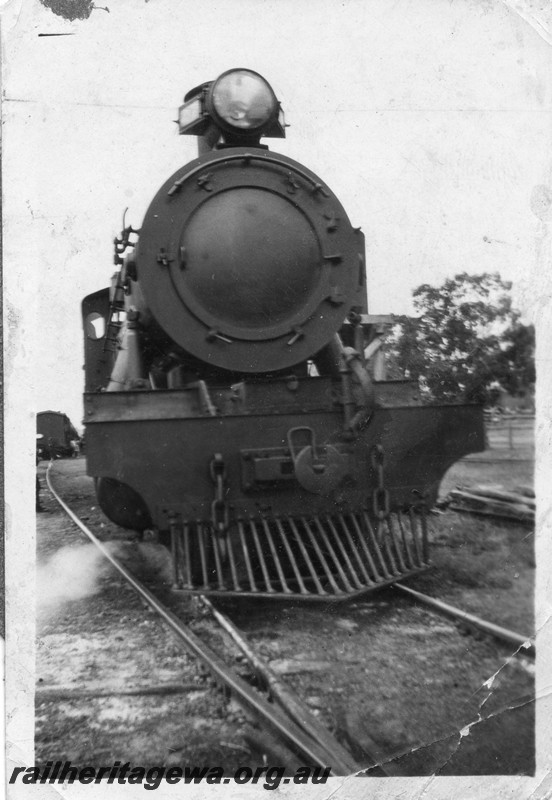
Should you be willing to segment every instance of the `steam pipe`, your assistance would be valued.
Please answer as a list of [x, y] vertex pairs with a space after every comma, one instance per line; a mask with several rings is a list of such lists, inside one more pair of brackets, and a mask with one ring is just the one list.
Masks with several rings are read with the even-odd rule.
[[[372, 412], [375, 405], [375, 395], [372, 381], [360, 355], [354, 348], [344, 346], [340, 336], [336, 333], [328, 345], [318, 354], [314, 360], [319, 372], [329, 374], [336, 378], [341, 377], [343, 392], [343, 400], [345, 408], [345, 420], [346, 428], [353, 431], [365, 423]], [[352, 417], [350, 412], [351, 408], [355, 404], [351, 392], [350, 375], [352, 371], [360, 385], [362, 393], [362, 401], [359, 409]]]
[[136, 387], [136, 382], [145, 380], [145, 373], [141, 355], [137, 317], [137, 312], [128, 311], [127, 322], [123, 325], [118, 352], [106, 391], [123, 391]]

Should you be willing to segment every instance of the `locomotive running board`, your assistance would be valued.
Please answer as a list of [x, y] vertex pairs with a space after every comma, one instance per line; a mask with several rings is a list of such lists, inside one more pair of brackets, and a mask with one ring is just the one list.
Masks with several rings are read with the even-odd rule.
[[264, 597], [272, 599], [345, 600], [376, 590], [423, 571], [429, 568], [426, 517], [423, 508], [405, 513], [392, 513], [382, 520], [372, 520], [365, 511], [355, 513], [294, 518], [248, 519], [235, 523], [235, 529], [222, 539], [215, 535], [210, 523], [200, 522], [177, 525], [174, 521], [171, 528], [171, 543], [174, 571], [174, 588], [185, 593], [221, 596]]

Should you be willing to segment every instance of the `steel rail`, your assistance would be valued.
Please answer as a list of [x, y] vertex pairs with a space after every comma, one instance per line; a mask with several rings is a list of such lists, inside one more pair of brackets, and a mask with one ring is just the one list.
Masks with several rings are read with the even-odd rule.
[[[356, 763], [352, 757], [312, 713], [312, 712], [279, 678], [270, 668], [253, 650], [241, 632], [227, 616], [219, 611], [207, 597], [201, 597], [202, 602], [216, 621], [230, 636], [234, 642], [240, 649], [259, 678], [269, 690], [274, 700], [278, 702], [285, 712], [292, 719], [307, 733], [313, 736], [326, 748], [327, 752], [334, 754], [334, 759], [338, 758], [342, 764], [349, 765], [349, 772], [354, 773], [366, 770], [367, 767]], [[387, 774], [393, 774], [387, 770], [387, 764], [382, 766], [380, 757], [374, 752], [367, 752], [364, 747], [366, 755], [373, 762], [368, 768], [377, 767]]]
[[222, 684], [229, 688], [242, 705], [253, 712], [265, 722], [272, 726], [282, 738], [308, 759], [308, 764], [329, 768], [332, 775], [351, 775], [350, 765], [341, 763], [335, 754], [328, 753], [325, 747], [308, 735], [278, 709], [274, 707], [254, 690], [231, 668], [226, 665], [218, 655], [211, 650], [172, 612], [160, 603], [155, 596], [134, 577], [107, 549], [103, 544], [60, 497], [53, 487], [50, 476], [51, 461], [45, 474], [48, 488], [65, 513], [115, 568], [144, 601], [154, 610], [191, 652], [205, 664]]
[[518, 650], [523, 650], [525, 655], [534, 659], [536, 654], [536, 648], [531, 637], [522, 635], [487, 621], [470, 613], [457, 608], [436, 598], [424, 594], [405, 586], [400, 583], [395, 583], [393, 588], [421, 603], [446, 616], [463, 622], [509, 645], [513, 645]]

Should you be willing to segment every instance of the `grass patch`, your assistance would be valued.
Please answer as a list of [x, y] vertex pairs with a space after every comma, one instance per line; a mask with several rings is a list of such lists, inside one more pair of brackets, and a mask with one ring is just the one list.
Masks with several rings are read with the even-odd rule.
[[[484, 618], [513, 629], [531, 633], [534, 625], [534, 537], [531, 528], [521, 523], [448, 510], [442, 515], [429, 517], [429, 532], [431, 560], [434, 568], [416, 581], [420, 589]], [[533, 485], [533, 460], [513, 460], [520, 457], [518, 452], [511, 452], [511, 458], [504, 458], [501, 451], [498, 460], [493, 461], [494, 451], [487, 451], [479, 458], [469, 458], [457, 463], [449, 470], [442, 483], [440, 493], [442, 497], [458, 486], [470, 487], [480, 484], [499, 484], [510, 490], [519, 485]]]

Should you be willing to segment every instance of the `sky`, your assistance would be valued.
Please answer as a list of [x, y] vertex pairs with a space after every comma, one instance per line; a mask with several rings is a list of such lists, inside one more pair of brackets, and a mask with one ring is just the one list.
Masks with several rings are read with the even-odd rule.
[[286, 140], [266, 140], [269, 146], [307, 165], [334, 190], [353, 222], [365, 232], [369, 311], [373, 313], [409, 313], [413, 288], [424, 282], [437, 284], [458, 272], [496, 271], [514, 283], [514, 299], [529, 320], [538, 318], [548, 231], [541, 209], [549, 202], [552, 173], [550, 157], [551, 49], [538, 25], [503, 2], [428, 0], [317, 0], [234, 0], [173, 3], [168, 0], [122, 0], [94, 10], [88, 20], [66, 21], [34, 0], [5, 3], [2, 24], [4, 47], [4, 232], [5, 308], [8, 337], [7, 377], [16, 389], [15, 407], [25, 431], [36, 410], [64, 410], [79, 428], [82, 416], [82, 367], [81, 298], [107, 285], [113, 271], [112, 242], [128, 206], [127, 221], [138, 228], [149, 203], [164, 180], [196, 154], [193, 137], [179, 137], [173, 119], [186, 91], [232, 67], [243, 66], [260, 72], [272, 85], [290, 123]]

